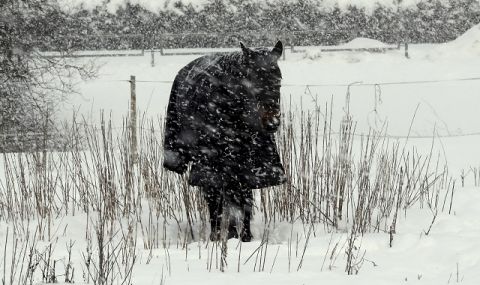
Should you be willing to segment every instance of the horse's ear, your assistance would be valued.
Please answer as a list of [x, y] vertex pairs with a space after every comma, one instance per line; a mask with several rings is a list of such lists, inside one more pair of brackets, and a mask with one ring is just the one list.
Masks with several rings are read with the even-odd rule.
[[248, 55], [249, 54], [249, 50], [241, 41], [240, 44], [242, 51], [245, 55]]
[[278, 41], [275, 46], [272, 50], [271, 53], [274, 57], [278, 59], [282, 55], [283, 51], [283, 45], [281, 41]]

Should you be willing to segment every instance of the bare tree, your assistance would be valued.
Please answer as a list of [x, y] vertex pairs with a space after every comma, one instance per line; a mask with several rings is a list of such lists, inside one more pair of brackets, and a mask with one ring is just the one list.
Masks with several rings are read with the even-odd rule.
[[[81, 61], [65, 57], [50, 57], [46, 51], [55, 51], [65, 55], [70, 52], [68, 48], [72, 36], [63, 24], [68, 19], [69, 15], [61, 11], [57, 0], [1, 0], [0, 5], [0, 150], [20, 150], [25, 147], [18, 141], [32, 140], [32, 134], [53, 130], [55, 125], [55, 114], [60, 103], [64, 102], [68, 95], [75, 91], [75, 83], [82, 79], [93, 77], [96, 73], [92, 62]], [[45, 141], [44, 137], [40, 140]]]

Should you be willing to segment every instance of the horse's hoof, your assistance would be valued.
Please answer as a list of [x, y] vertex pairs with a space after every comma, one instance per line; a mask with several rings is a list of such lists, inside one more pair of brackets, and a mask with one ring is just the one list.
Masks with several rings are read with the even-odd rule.
[[236, 223], [230, 222], [230, 224], [228, 228], [228, 234], [227, 239], [235, 238], [238, 239], [239, 237], [236, 225], [234, 224]]
[[[210, 241], [216, 242], [214, 241], [220, 241], [221, 239], [221, 231], [210, 232]], [[237, 238], [238, 240], [239, 236], [238, 233], [236, 229], [230, 229], [228, 232], [227, 239]]]
[[213, 231], [215, 232], [211, 232], [210, 235], [210, 241], [214, 242], [216, 241], [220, 241], [221, 239], [221, 235], [220, 231]]
[[227, 238], [229, 239], [233, 238], [237, 238], [238, 240], [239, 236], [238, 233], [236, 229], [232, 229], [234, 230], [229, 230]]
[[240, 236], [243, 243], [244, 242], [252, 242], [250, 241], [254, 238], [253, 237], [250, 231], [242, 231]]

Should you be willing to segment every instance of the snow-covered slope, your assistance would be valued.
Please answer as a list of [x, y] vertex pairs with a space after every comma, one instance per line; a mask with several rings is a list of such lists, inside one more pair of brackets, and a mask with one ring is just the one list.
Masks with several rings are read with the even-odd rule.
[[442, 55], [451, 57], [460, 56], [468, 57], [475, 56], [480, 56], [480, 24], [477, 24], [456, 39], [452, 41], [439, 46], [437, 52]]
[[349, 48], [353, 49], [358, 48], [380, 48], [387, 47], [391, 46], [380, 41], [372, 39], [366, 38], [356, 38], [344, 44], [338, 46], [341, 48]]

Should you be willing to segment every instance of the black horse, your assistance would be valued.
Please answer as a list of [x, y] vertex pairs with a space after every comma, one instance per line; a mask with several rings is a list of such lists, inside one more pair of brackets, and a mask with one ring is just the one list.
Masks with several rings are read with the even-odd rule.
[[[192, 162], [189, 184], [201, 187], [208, 205], [211, 227], [210, 240], [219, 240], [221, 219], [225, 207], [237, 207], [243, 215], [243, 225], [239, 237], [244, 241], [251, 241], [250, 220], [252, 216], [253, 194], [252, 189], [261, 188], [282, 184], [285, 180], [285, 174], [276, 147], [274, 134], [280, 125], [280, 93], [281, 73], [277, 63], [283, 51], [283, 44], [279, 41], [272, 50], [264, 48], [250, 49], [241, 44], [241, 51], [224, 54], [207, 55], [196, 59], [180, 70], [173, 83], [167, 110], [164, 147], [164, 168], [183, 174], [187, 169], [188, 163]], [[228, 227], [228, 238], [238, 238], [237, 224], [232, 219]]]

